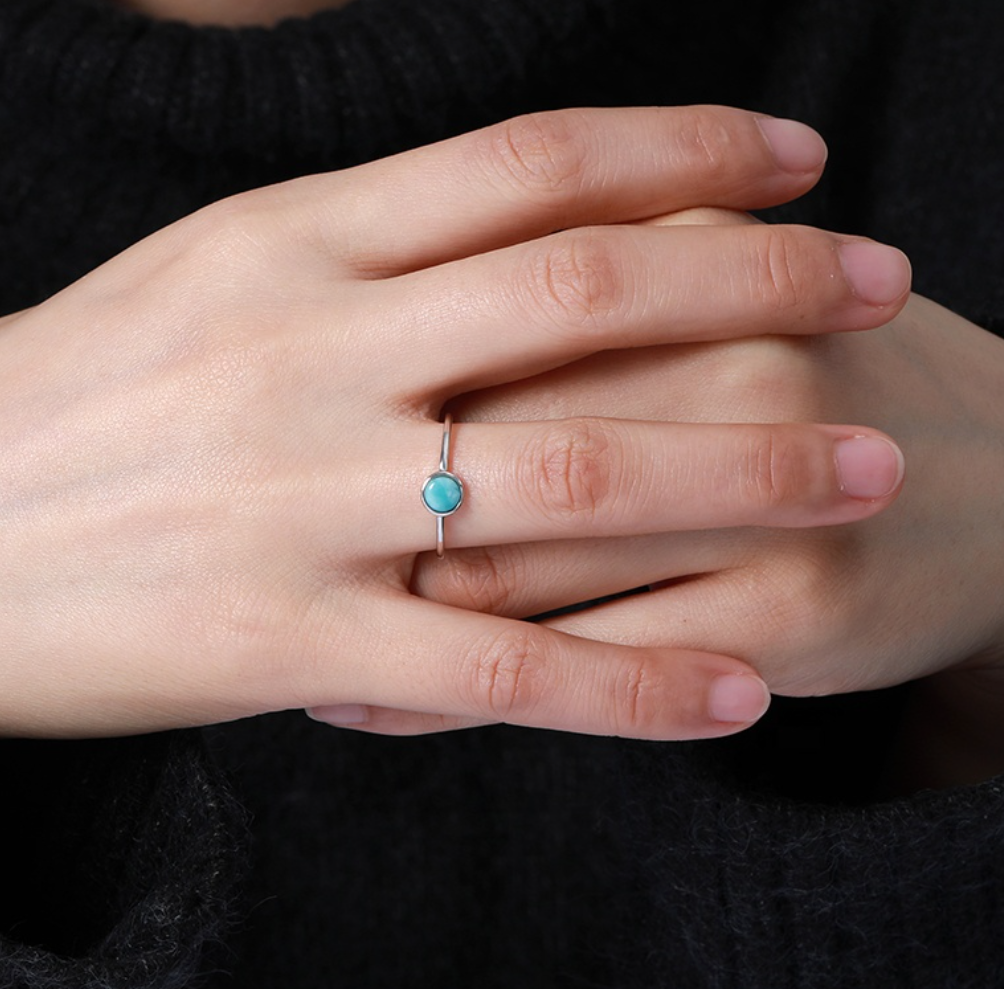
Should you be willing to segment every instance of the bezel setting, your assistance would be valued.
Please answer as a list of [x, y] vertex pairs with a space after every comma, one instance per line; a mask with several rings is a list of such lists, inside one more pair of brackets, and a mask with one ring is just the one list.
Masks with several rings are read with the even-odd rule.
[[[429, 512], [437, 517], [444, 518], [454, 514], [463, 504], [465, 493], [463, 482], [459, 477], [450, 471], [440, 470], [428, 476], [423, 485], [421, 493], [422, 503]], [[456, 504], [448, 510], [437, 509], [428, 502], [428, 492], [431, 485], [443, 478], [447, 479], [456, 485]]]

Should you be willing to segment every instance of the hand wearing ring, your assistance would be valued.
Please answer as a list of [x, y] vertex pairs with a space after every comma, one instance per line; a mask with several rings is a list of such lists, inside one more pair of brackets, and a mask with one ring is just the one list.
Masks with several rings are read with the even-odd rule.
[[[455, 443], [441, 474], [463, 479], [469, 498], [449, 519], [449, 556], [466, 548], [740, 526], [830, 526], [870, 518], [896, 498], [903, 464], [891, 441], [863, 425], [715, 425], [591, 417], [512, 423], [441, 422], [451, 400], [475, 389], [520, 380], [603, 350], [743, 335], [864, 330], [889, 320], [906, 298], [909, 275], [898, 253], [876, 245], [867, 286], [840, 259], [865, 242], [806, 228], [625, 226], [661, 212], [704, 203], [747, 209], [784, 201], [811, 188], [823, 165], [822, 142], [806, 127], [722, 108], [571, 111], [526, 118], [345, 172], [300, 179], [214, 205], [144, 241], [47, 302], [7, 319], [0, 340], [0, 447], [5, 453], [2, 631], [6, 649], [0, 727], [14, 734], [111, 734], [197, 724], [288, 708], [311, 708], [318, 717], [389, 733], [489, 721], [648, 738], [695, 738], [737, 732], [763, 713], [768, 695], [752, 667], [736, 656], [664, 647], [617, 645], [420, 598], [409, 589], [417, 557], [433, 549], [428, 513], [417, 494], [439, 448]], [[458, 491], [441, 490], [426, 505], [459, 508]], [[779, 253], [785, 258], [786, 283], [776, 279]]]

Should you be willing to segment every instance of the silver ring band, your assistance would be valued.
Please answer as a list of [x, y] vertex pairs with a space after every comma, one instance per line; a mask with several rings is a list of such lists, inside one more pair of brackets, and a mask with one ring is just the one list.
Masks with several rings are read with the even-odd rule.
[[436, 516], [436, 548], [437, 556], [443, 558], [445, 551], [444, 538], [445, 518], [458, 510], [463, 502], [464, 496], [464, 488], [462, 480], [450, 471], [451, 438], [453, 421], [452, 414], [445, 415], [439, 469], [427, 477], [422, 488], [422, 501], [427, 510]]

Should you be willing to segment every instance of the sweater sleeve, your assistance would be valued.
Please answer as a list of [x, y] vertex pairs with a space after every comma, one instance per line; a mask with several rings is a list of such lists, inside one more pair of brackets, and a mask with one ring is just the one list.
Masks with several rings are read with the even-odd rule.
[[0, 764], [4, 766], [6, 806], [3, 819], [4, 879], [0, 892], [0, 984], [9, 989], [118, 989], [179, 989], [198, 985], [213, 963], [212, 950], [229, 924], [236, 881], [243, 868], [244, 824], [241, 812], [196, 730], [134, 738], [79, 741], [6, 740], [0, 743]]

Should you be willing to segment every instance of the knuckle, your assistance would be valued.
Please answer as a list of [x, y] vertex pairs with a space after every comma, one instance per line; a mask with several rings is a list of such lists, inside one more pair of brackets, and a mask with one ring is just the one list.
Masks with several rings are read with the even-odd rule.
[[260, 209], [257, 193], [252, 192], [236, 195], [209, 205], [194, 213], [184, 221], [185, 237], [196, 253], [196, 262], [201, 265], [232, 265], [249, 254], [257, 251], [262, 243]]
[[743, 477], [745, 492], [759, 510], [789, 508], [805, 500], [811, 478], [810, 466], [808, 453], [795, 437], [792, 431], [780, 427], [773, 426], [752, 431], [745, 454], [745, 470]]
[[665, 693], [659, 690], [659, 678], [653, 674], [653, 670], [643, 661], [625, 665], [619, 673], [611, 693], [615, 734], [624, 737], [645, 736], [653, 728], [665, 721], [666, 710]]
[[531, 474], [520, 488], [532, 492], [536, 502], [552, 524], [573, 523], [595, 515], [605, 500], [611, 488], [612, 467], [611, 460], [615, 443], [612, 431], [602, 420], [584, 417], [550, 424], [538, 435], [531, 455], [521, 459]]
[[805, 298], [805, 288], [799, 274], [803, 268], [801, 264], [804, 248], [794, 230], [781, 227], [767, 228], [757, 231], [762, 234], [754, 253], [754, 291], [770, 312], [784, 312], [799, 307]]
[[529, 268], [530, 295], [535, 308], [543, 312], [551, 323], [558, 326], [570, 326], [575, 329], [599, 323], [622, 307], [626, 294], [626, 278], [620, 254], [610, 237], [594, 230], [585, 229], [553, 238], [543, 250], [532, 252]]
[[587, 152], [582, 130], [573, 124], [574, 114], [551, 111], [527, 114], [506, 120], [488, 131], [488, 156], [495, 170], [515, 186], [521, 194], [548, 201], [561, 201], [576, 194], [583, 184]]
[[772, 634], [776, 638], [783, 636], [787, 643], [808, 646], [810, 636], [817, 635], [831, 606], [833, 574], [820, 556], [809, 547], [802, 545], [800, 540], [794, 540], [791, 545], [773, 555], [758, 575], [761, 582], [759, 591], [771, 604], [766, 616], [772, 621]]
[[721, 180], [727, 177], [735, 160], [742, 160], [737, 151], [737, 134], [733, 117], [721, 108], [711, 107], [692, 107], [681, 110], [675, 134], [677, 146], [684, 166], [711, 180]]
[[532, 710], [540, 693], [538, 683], [542, 669], [540, 636], [532, 626], [522, 627], [518, 625], [479, 645], [470, 664], [471, 675], [470, 686], [475, 708], [495, 721], [505, 721], [524, 716]]
[[[818, 687], [824, 664], [817, 660], [834, 650], [849, 650], [860, 637], [862, 630], [876, 628], [870, 609], [874, 595], [862, 594], [859, 577], [868, 539], [849, 526], [815, 530], [773, 530], [745, 569], [742, 585], [743, 611], [748, 617], [752, 640], [770, 643], [772, 679], [784, 684], [784, 693], [795, 687]], [[805, 656], [816, 656], [817, 662], [806, 664]]]
[[503, 552], [499, 547], [476, 547], [453, 553], [449, 566], [438, 565], [420, 568], [413, 585], [421, 596], [475, 612], [495, 614], [509, 614], [516, 590], [522, 583], [513, 560], [502, 560]]
[[[714, 352], [708, 354], [706, 380], [713, 382], [714, 394], [729, 396], [733, 422], [822, 422], [833, 412], [827, 406], [826, 355], [833, 347], [833, 338], [796, 335], [775, 335], [767, 337], [750, 337], [716, 344]], [[713, 421], [714, 407], [706, 407], [707, 421]]]

